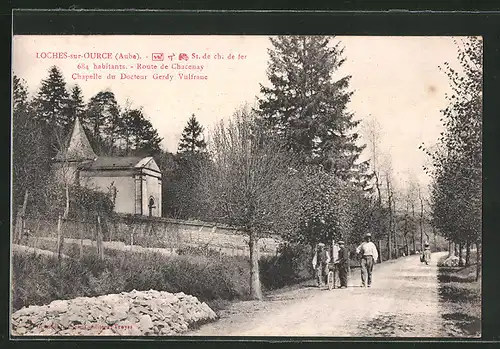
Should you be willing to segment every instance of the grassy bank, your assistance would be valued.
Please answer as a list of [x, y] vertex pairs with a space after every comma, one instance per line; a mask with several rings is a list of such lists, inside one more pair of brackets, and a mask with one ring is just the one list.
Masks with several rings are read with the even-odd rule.
[[249, 292], [249, 277], [248, 262], [247, 258], [231, 257], [214, 258], [196, 255], [190, 255], [171, 257], [150, 253], [146, 254], [114, 251], [112, 256], [107, 254], [101, 262], [91, 251], [87, 251], [83, 260], [75, 259], [66, 259], [59, 261], [55, 258], [30, 254], [26, 255], [13, 254], [13, 311], [29, 305], [42, 305], [58, 299], [70, 299], [82, 296], [92, 297], [112, 293], [128, 292], [134, 289], [141, 290], [153, 289], [170, 292], [183, 292], [196, 296], [202, 301], [219, 306], [222, 300], [245, 299]]
[[[438, 263], [439, 269], [438, 275], [439, 287], [439, 293], [442, 310], [441, 315], [443, 317], [446, 328], [450, 331], [452, 335], [459, 336], [474, 337], [480, 335], [481, 327], [481, 285], [480, 281], [475, 281], [476, 264], [466, 267], [450, 267], [442, 266], [442, 262], [447, 258], [443, 257]], [[475, 251], [471, 259], [475, 262]]]
[[[80, 246], [73, 244], [65, 244], [62, 252], [72, 258], [59, 261], [55, 258], [31, 254], [13, 254], [13, 311], [17, 310], [25, 306], [46, 304], [59, 299], [70, 299], [82, 296], [91, 297], [107, 294], [151, 289], [170, 292], [182, 292], [193, 295], [206, 302], [216, 311], [223, 308], [232, 300], [244, 300], [248, 298], [250, 273], [248, 258], [243, 256], [226, 256], [194, 248], [187, 248], [181, 251], [179, 256], [167, 256], [155, 253], [142, 253], [105, 249], [103, 261], [97, 258], [95, 247], [83, 246], [84, 258], [80, 259]], [[264, 291], [270, 290], [293, 284], [310, 277], [308, 254], [298, 249], [285, 249], [280, 257], [265, 258], [261, 259], [261, 278]], [[55, 241], [40, 241], [37, 247], [56, 252]]]

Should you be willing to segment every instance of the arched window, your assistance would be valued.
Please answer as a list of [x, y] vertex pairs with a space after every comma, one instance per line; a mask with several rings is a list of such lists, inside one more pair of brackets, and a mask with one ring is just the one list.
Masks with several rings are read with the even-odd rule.
[[157, 207], [155, 206], [155, 202], [153, 197], [150, 197], [148, 206], [149, 208], [149, 216], [152, 216], [153, 208]]

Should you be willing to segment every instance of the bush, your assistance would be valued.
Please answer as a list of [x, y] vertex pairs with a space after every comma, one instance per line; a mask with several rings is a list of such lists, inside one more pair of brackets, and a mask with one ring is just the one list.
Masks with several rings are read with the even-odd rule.
[[70, 299], [82, 296], [92, 297], [112, 293], [128, 292], [134, 289], [141, 290], [153, 289], [170, 292], [182, 292], [196, 296], [202, 301], [245, 299], [249, 293], [249, 258], [224, 256], [220, 258], [201, 256], [166, 256], [154, 253], [134, 253], [114, 250], [112, 255], [107, 255], [101, 262], [94, 253], [87, 251], [83, 260], [65, 259], [58, 263], [57, 259], [38, 255], [13, 255], [13, 311], [29, 305], [42, 305], [58, 299]]
[[310, 247], [299, 244], [284, 244], [279, 247], [277, 256], [267, 257], [260, 258], [260, 270], [261, 282], [265, 289], [270, 290], [275, 289], [300, 282], [312, 278], [311, 258], [312, 254]]
[[459, 328], [462, 331], [460, 335], [475, 336], [480, 335], [481, 325], [481, 283], [475, 280], [475, 266], [463, 267], [452, 267], [446, 266], [447, 256], [443, 256], [438, 262], [439, 270], [438, 274], [439, 288], [439, 298], [442, 311], [441, 315], [445, 321], [445, 327], [452, 326]]

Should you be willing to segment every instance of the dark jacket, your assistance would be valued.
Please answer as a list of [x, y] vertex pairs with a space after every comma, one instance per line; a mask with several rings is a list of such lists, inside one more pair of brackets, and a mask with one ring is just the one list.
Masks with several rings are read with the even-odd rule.
[[340, 249], [338, 253], [338, 258], [339, 256], [338, 262], [340, 266], [348, 266], [349, 262], [349, 252], [347, 248], [344, 247]]

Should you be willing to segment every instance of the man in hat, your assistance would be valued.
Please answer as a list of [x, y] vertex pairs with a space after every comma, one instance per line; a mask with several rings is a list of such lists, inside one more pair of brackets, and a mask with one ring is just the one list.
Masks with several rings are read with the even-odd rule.
[[367, 233], [364, 238], [364, 242], [357, 247], [356, 251], [361, 257], [361, 275], [362, 287], [371, 287], [373, 266], [378, 259], [378, 252], [375, 245], [371, 240], [371, 234]]
[[338, 244], [340, 249], [339, 250], [338, 266], [340, 283], [341, 284], [341, 288], [347, 288], [347, 278], [349, 267], [349, 252], [345, 245], [344, 241], [339, 241]]
[[325, 281], [324, 279], [328, 272], [328, 264], [330, 260], [330, 256], [326, 248], [324, 243], [318, 243], [312, 263], [317, 275], [318, 285], [320, 287], [324, 286]]

